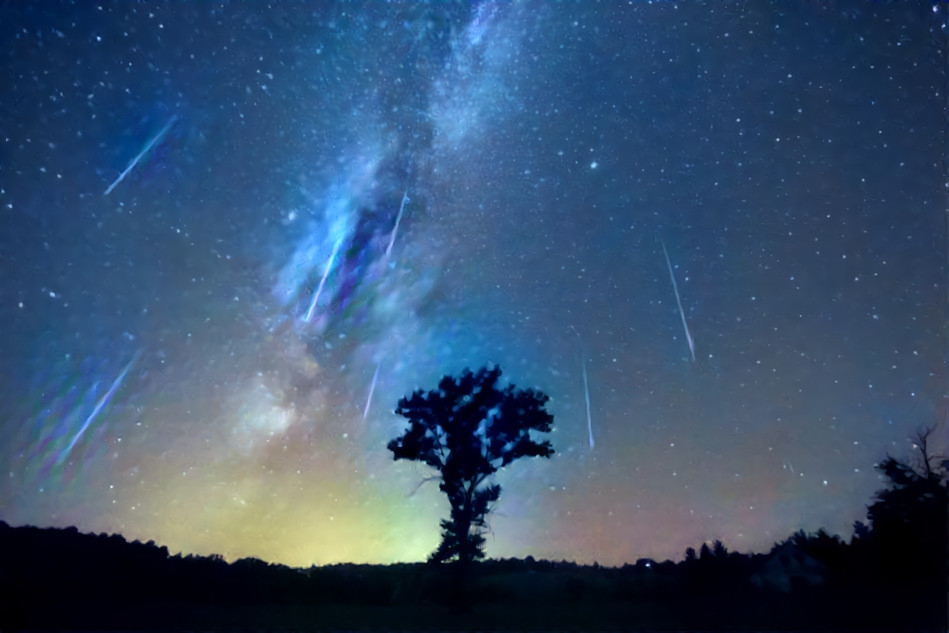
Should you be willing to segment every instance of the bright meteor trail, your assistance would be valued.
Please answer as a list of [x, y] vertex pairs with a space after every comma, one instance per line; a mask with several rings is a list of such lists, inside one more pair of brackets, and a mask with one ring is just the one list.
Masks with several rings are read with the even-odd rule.
[[667, 264], [672, 282], [678, 308], [680, 314], [691, 356], [692, 361], [695, 361], [694, 343], [689, 331], [680, 298], [670, 259], [664, 243], [661, 239], [660, 241]]
[[149, 150], [167, 133], [177, 120], [177, 115], [173, 115], [164, 127], [131, 162], [128, 166], [106, 190], [103, 195], [109, 195], [112, 191], [138, 163]]
[[107, 392], [99, 399], [96, 405], [83, 424], [74, 436], [71, 442], [61, 453], [57, 463], [61, 463], [67, 458], [78, 441], [110, 400], [125, 378], [130, 369], [136, 362], [141, 355], [140, 350], [126, 365], [117, 377], [115, 378]]
[[329, 274], [332, 268], [339, 249], [343, 241], [341, 236], [334, 246], [323, 274], [304, 319], [307, 323], [311, 321], [319, 298]]
[[591, 451], [595, 446], [592, 428], [592, 423], [591, 404], [589, 391], [588, 376], [586, 366], [586, 361], [582, 338], [574, 326], [570, 325], [570, 329], [576, 334], [580, 342], [581, 356], [581, 364], [583, 381], [588, 433], [588, 441]]
[[366, 420], [368, 416], [371, 406], [373, 396], [376, 386], [378, 375], [381, 365], [381, 360], [377, 365], [373, 375], [369, 392], [367, 398], [366, 404], [364, 410], [363, 419]]
[[588, 379], [585, 358], [582, 363], [582, 371], [584, 386], [584, 390], [586, 409], [588, 428], [588, 440], [590, 449], [594, 449], [594, 439], [592, 429], [592, 424], [591, 405], [589, 391]]
[[407, 189], [404, 193], [393, 229], [390, 236], [390, 240], [385, 252], [387, 258], [390, 254], [395, 241], [398, 229], [402, 218], [405, 205], [409, 200], [407, 196]]

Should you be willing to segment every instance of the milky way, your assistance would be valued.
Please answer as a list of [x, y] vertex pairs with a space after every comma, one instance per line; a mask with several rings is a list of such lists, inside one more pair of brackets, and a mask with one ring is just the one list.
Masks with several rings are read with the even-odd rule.
[[422, 465], [394, 461], [385, 447], [406, 422], [393, 413], [398, 398], [450, 374], [496, 362], [509, 382], [551, 395], [553, 459], [515, 462], [497, 477], [503, 489], [488, 535], [487, 554], [620, 564], [643, 557], [680, 559], [686, 548], [716, 539], [739, 551], [764, 551], [796, 530], [825, 528], [848, 538], [881, 482], [873, 466], [888, 453], [906, 457], [912, 432], [946, 417], [946, 31], [942, 5], [841, 3], [713, 4], [378, 3], [290, 4], [8, 4], [0, 10], [0, 210], [0, 330], [0, 519], [14, 525], [67, 526], [163, 543], [176, 552], [259, 558], [295, 565], [423, 560], [435, 547], [447, 503]]

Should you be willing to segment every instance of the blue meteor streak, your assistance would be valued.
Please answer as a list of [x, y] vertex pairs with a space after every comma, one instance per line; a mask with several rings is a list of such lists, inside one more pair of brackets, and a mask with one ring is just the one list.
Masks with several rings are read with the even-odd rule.
[[694, 348], [694, 341], [689, 331], [680, 298], [675, 277], [669, 256], [664, 243], [661, 239], [660, 242], [665, 256], [671, 279], [679, 312], [682, 320], [686, 338], [690, 351], [692, 362], [696, 360]]
[[62, 464], [69, 455], [80, 438], [110, 400], [121, 384], [124, 380], [128, 372], [141, 355], [141, 351], [138, 351], [112, 383], [108, 391], [100, 398], [92, 412], [89, 415], [70, 443], [61, 453], [57, 465]]
[[339, 249], [344, 238], [340, 237], [335, 244], [320, 282], [305, 316], [304, 320], [307, 322], [311, 321], [320, 295], [322, 291]]
[[104, 195], [109, 195], [112, 191], [139, 162], [142, 158], [168, 131], [177, 121], [177, 115], [173, 115], [166, 125], [146, 146], [131, 162], [128, 166], [106, 190]]

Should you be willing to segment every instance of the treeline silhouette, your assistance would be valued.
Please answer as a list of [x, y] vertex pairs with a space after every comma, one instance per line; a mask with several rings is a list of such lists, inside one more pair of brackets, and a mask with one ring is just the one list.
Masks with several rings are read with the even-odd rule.
[[687, 550], [682, 562], [643, 560], [617, 567], [526, 559], [485, 560], [475, 563], [468, 591], [472, 612], [457, 616], [444, 607], [452, 601], [447, 580], [453, 564], [333, 565], [297, 569], [248, 557], [229, 564], [219, 556], [169, 555], [168, 548], [105, 534], [82, 534], [75, 528], [12, 527], [0, 521], [0, 630], [23, 628], [210, 628], [255, 625], [264, 627], [389, 630], [407, 628], [506, 630], [554, 626], [560, 629], [739, 627], [821, 630], [946, 631], [947, 498], [944, 463], [937, 472], [924, 449], [922, 461], [914, 467], [889, 457], [877, 467], [889, 481], [868, 507], [868, 526], [859, 521], [849, 542], [820, 530], [814, 533], [797, 532], [762, 554], [731, 553], [720, 541]]
[[[472, 592], [472, 603], [517, 608], [612, 603], [614, 607], [629, 607], [626, 622], [712, 627], [736, 625], [826, 628], [859, 626], [863, 630], [945, 630], [945, 575], [905, 574], [909, 562], [889, 566], [909, 544], [882, 545], [871, 532], [849, 543], [821, 531], [811, 535], [800, 531], [763, 554], [730, 553], [720, 542], [687, 552], [685, 559], [677, 563], [644, 559], [619, 567], [587, 566], [528, 558], [476, 562], [477, 576]], [[13, 528], [0, 521], [0, 592], [2, 627], [114, 627], [190, 626], [201, 607], [216, 606], [220, 615], [230, 607], [254, 605], [267, 608], [279, 619], [279, 607], [332, 605], [431, 606], [447, 604], [450, 598], [439, 567], [425, 563], [382, 565], [343, 564], [297, 569], [248, 557], [229, 564], [218, 556], [169, 556], [167, 548], [107, 535], [80, 534], [76, 529]], [[623, 618], [622, 608], [602, 615]], [[932, 550], [930, 560], [939, 560], [938, 546]]]

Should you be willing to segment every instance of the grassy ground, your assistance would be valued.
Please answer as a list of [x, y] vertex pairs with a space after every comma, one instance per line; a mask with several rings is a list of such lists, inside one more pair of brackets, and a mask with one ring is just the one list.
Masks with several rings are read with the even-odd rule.
[[217, 631], [403, 631], [409, 632], [458, 631], [582, 631], [782, 630], [786, 627], [766, 623], [755, 617], [724, 622], [714, 616], [706, 622], [701, 614], [683, 605], [675, 614], [669, 607], [646, 604], [596, 603], [523, 604], [507, 603], [479, 605], [470, 611], [459, 613], [444, 606], [433, 605], [391, 606], [338, 605], [298, 606], [257, 606], [223, 605], [181, 609], [165, 609], [151, 605], [135, 616], [110, 618], [102, 622], [104, 628], [131, 629], [135, 628]]
[[[183, 630], [240, 632], [245, 631], [417, 631], [646, 631], [685, 630], [699, 628], [706, 630], [742, 630], [747, 626], [718, 627], [699, 624], [702, 620], [683, 610], [681, 618], [671, 618], [667, 608], [659, 609], [646, 604], [600, 603], [562, 603], [546, 604], [528, 603], [482, 604], [461, 614], [441, 605], [382, 606], [353, 605], [277, 606], [217, 605], [200, 607], [156, 604], [125, 605], [122, 609], [98, 607], [93, 604], [47, 605], [53, 611], [43, 614], [42, 621], [30, 622], [31, 618], [18, 624], [24, 629], [75, 629], [77, 620], [84, 630]], [[759, 630], [774, 627], [755, 627]]]

